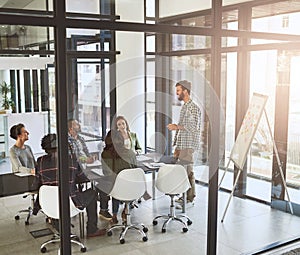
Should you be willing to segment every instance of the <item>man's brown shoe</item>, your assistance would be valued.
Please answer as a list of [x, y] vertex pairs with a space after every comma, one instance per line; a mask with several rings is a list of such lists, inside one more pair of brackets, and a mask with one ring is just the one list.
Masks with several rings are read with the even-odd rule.
[[87, 236], [88, 238], [92, 237], [103, 236], [106, 234], [106, 229], [98, 229], [96, 232], [92, 233], [88, 233]]
[[113, 215], [111, 220], [110, 221], [111, 224], [113, 225], [118, 224], [118, 220], [116, 215]]

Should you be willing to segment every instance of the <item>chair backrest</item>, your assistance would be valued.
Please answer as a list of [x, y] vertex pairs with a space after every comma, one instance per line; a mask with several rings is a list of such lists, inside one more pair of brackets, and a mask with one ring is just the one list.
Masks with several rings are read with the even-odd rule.
[[[59, 219], [59, 187], [57, 186], [42, 185], [39, 190], [39, 202], [43, 212], [44, 213], [50, 218]], [[70, 217], [72, 217], [83, 211], [75, 207], [71, 198], [70, 199]]]
[[161, 166], [158, 172], [156, 181], [156, 185], [157, 189], [166, 194], [179, 194], [185, 192], [190, 188], [190, 184], [188, 178], [187, 172], [185, 168], [181, 165], [173, 164], [166, 164], [162, 166]]
[[145, 193], [146, 189], [146, 180], [144, 171], [140, 168], [133, 168], [131, 169], [127, 169], [123, 170], [117, 175], [113, 188], [110, 193], [110, 195], [116, 199], [123, 201], [131, 201], [135, 200], [139, 198]]

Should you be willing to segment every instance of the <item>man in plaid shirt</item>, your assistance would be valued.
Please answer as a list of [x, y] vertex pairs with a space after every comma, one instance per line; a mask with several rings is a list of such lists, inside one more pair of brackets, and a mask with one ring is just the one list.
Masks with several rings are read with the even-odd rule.
[[[201, 112], [199, 107], [194, 103], [190, 97], [191, 83], [186, 80], [184, 80], [177, 82], [176, 87], [176, 93], [179, 100], [184, 102], [181, 109], [180, 114], [180, 118], [178, 124], [170, 124], [166, 127], [171, 131], [175, 130], [176, 131], [174, 139], [173, 146], [175, 146], [174, 157], [178, 159], [182, 164], [188, 164], [187, 168], [189, 180], [192, 187], [187, 191], [187, 203], [192, 203], [196, 195], [195, 192], [195, 179], [193, 169], [193, 155], [194, 151], [200, 149], [200, 132]], [[178, 201], [178, 202], [182, 202], [181, 197]]]
[[[84, 138], [79, 135], [79, 133], [81, 129], [80, 125], [77, 120], [73, 119], [69, 119], [68, 122], [68, 136], [69, 152], [70, 156], [76, 158], [76, 159], [82, 169], [83, 165], [84, 167], [84, 163], [88, 163], [89, 164], [94, 162], [95, 158], [90, 154], [86, 144]], [[110, 198], [108, 195], [102, 192], [99, 192], [100, 204], [100, 218], [110, 221], [112, 219], [112, 215], [109, 213], [108, 208], [108, 202]]]
[[75, 155], [77, 160], [80, 165], [83, 163], [92, 163], [94, 162], [94, 158], [89, 152], [85, 142], [84, 138], [79, 135], [79, 133], [81, 129], [80, 125], [77, 120], [73, 119], [69, 119], [68, 122], [68, 134], [69, 152], [74, 154]]

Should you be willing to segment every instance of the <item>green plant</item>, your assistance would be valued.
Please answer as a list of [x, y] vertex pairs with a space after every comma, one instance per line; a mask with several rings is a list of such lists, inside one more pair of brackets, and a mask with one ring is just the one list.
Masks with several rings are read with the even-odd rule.
[[2, 104], [1, 106], [6, 110], [11, 108], [12, 110], [14, 107], [14, 103], [9, 97], [10, 92], [11, 94], [11, 86], [4, 81], [3, 81], [0, 86], [0, 91], [2, 95]]

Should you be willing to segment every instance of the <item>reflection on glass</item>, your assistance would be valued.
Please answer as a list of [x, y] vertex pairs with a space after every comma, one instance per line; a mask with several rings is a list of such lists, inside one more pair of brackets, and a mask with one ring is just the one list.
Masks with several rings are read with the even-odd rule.
[[0, 8], [19, 9], [30, 10], [49, 11], [53, 11], [53, 0], [29, 0], [15, 1], [11, 1], [3, 0], [5, 1], [0, 1]]
[[[236, 113], [235, 115], [236, 109], [236, 76], [237, 68], [236, 70], [237, 64], [237, 53], [229, 53], [225, 54], [222, 54], [222, 70], [225, 74], [226, 80], [222, 80], [222, 87], [226, 92], [226, 103], [225, 101], [226, 108], [226, 112], [225, 135], [225, 155], [224, 160], [225, 158], [224, 164], [220, 166], [226, 167], [228, 163], [229, 157], [234, 144], [235, 138], [235, 123]], [[233, 164], [231, 161], [229, 168], [233, 169]]]
[[211, 47], [211, 41], [209, 36], [203, 36], [187, 35], [183, 35], [173, 34], [172, 37], [172, 50], [176, 51], [177, 50], [181, 50], [200, 49], [207, 48]]
[[41, 27], [35, 26], [13, 25], [0, 25], [0, 49], [26, 50], [39, 50], [43, 49], [47, 50], [54, 47], [53, 40], [54, 36], [53, 35], [53, 28]]
[[81, 126], [83, 132], [99, 136], [102, 134], [101, 123], [101, 77], [100, 73], [99, 64], [95, 64], [86, 62], [81, 64], [81, 62], [77, 63], [77, 67], [78, 79], [77, 77], [78, 85], [78, 104], [79, 118]]
[[[80, 1], [76, 1], [68, 0], [66, 2], [66, 11], [68, 12], [79, 13], [98, 14], [100, 13], [99, 7], [100, 8], [99, 0]], [[110, 6], [108, 5], [107, 5], [108, 7]]]
[[[300, 34], [299, 27], [298, 25], [300, 20], [300, 8], [298, 12], [287, 14], [280, 14], [280, 9], [278, 9], [272, 10], [272, 13], [276, 13], [276, 15], [260, 17], [256, 18], [252, 18], [252, 31], [267, 32], [279, 33], [288, 34]], [[256, 12], [256, 8], [254, 8], [253, 9], [253, 13], [252, 15], [254, 16]], [[263, 9], [262, 5], [258, 7], [261, 11]], [[274, 11], [278, 10], [278, 12]], [[282, 9], [285, 10], [286, 12], [286, 9]]]
[[211, 0], [205, 1], [188, 1], [176, 0], [172, 0], [172, 4], [170, 4], [170, 1], [166, 0], [162, 0], [164, 1], [159, 1], [159, 12], [160, 18], [187, 13], [189, 13], [193, 11], [198, 11], [210, 9], [212, 6], [212, 2]]
[[149, 17], [155, 17], [155, 0], [146, 0], [146, 16]]
[[[274, 125], [275, 90], [276, 86], [277, 56], [276, 51], [260, 51], [260, 52], [251, 52], [250, 87], [250, 100], [253, 93], [257, 93], [269, 96], [268, 97], [265, 109], [271, 128], [273, 129]], [[250, 154], [247, 161], [248, 173], [269, 178], [271, 178], [272, 167], [273, 147], [272, 138], [268, 128], [267, 121], [263, 114], [259, 124], [250, 149]], [[273, 130], [272, 131], [272, 137], [273, 135]]]
[[[299, 71], [300, 57], [298, 56], [294, 56], [291, 58], [290, 75], [290, 90], [289, 113], [288, 140], [287, 163], [287, 182], [295, 185], [300, 186], [300, 155], [299, 153], [300, 149], [300, 134], [299, 130], [300, 118], [300, 110], [299, 112], [300, 107], [299, 102], [300, 104], [300, 75]], [[295, 55], [297, 54], [295, 51]]]

